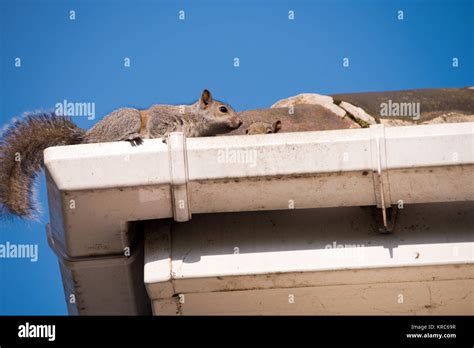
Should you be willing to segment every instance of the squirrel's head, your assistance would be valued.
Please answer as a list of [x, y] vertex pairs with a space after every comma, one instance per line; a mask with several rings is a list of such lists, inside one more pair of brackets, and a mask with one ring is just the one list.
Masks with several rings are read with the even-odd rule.
[[211, 92], [209, 90], [205, 89], [202, 93], [201, 97], [197, 104], [207, 122], [212, 129], [211, 132], [215, 134], [221, 134], [226, 133], [238, 128], [242, 125], [242, 122], [235, 111], [228, 105], [212, 98]]
[[272, 123], [262, 122], [255, 122], [250, 125], [246, 130], [246, 134], [248, 135], [259, 134], [266, 134], [277, 133], [281, 128], [281, 122], [282, 121], [278, 120]]

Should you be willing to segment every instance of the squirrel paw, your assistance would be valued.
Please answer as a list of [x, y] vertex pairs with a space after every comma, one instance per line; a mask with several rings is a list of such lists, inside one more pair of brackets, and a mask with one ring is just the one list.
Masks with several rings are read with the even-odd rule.
[[136, 146], [144, 144], [143, 143], [143, 139], [139, 136], [141, 135], [135, 134], [131, 134], [128, 139], [126, 140], [130, 142], [132, 146]]

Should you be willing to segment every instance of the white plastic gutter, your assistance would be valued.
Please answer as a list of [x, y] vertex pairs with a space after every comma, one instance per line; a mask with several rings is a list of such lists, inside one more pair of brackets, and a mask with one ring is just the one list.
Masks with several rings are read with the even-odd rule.
[[134, 147], [125, 142], [53, 147], [46, 149], [44, 154], [51, 219], [50, 226], [50, 241], [62, 259], [72, 262], [91, 257], [123, 257], [124, 250], [138, 244], [136, 235], [129, 230], [129, 221], [156, 219], [173, 217], [177, 221], [188, 221], [193, 214], [208, 213], [376, 205], [383, 208], [396, 204], [466, 201], [474, 200], [473, 164], [474, 122], [385, 128], [377, 124], [367, 129], [357, 129], [248, 136], [229, 136], [185, 139], [181, 133], [172, 133], [166, 145], [160, 140], [146, 140], [143, 145]]
[[[465, 190], [466, 186], [472, 188], [473, 170], [474, 123], [450, 124], [396, 127], [386, 128], [381, 124], [367, 129], [278, 134], [274, 135], [195, 138], [184, 139], [180, 133], [173, 133], [167, 145], [158, 140], [148, 140], [142, 146], [132, 147], [126, 142], [54, 147], [45, 150], [45, 166], [59, 191], [75, 191], [134, 188], [143, 202], [155, 201], [155, 218], [173, 217], [177, 220], [188, 220], [192, 213], [227, 212], [258, 210], [288, 209], [288, 200], [293, 199], [296, 208], [306, 208], [369, 205], [381, 204], [378, 186], [379, 176], [382, 175], [386, 204], [396, 204], [401, 199], [405, 204], [450, 201], [474, 200], [474, 190]], [[184, 208], [175, 208], [169, 192], [179, 206], [179, 200], [185, 201]], [[144, 187], [164, 187], [168, 190], [145, 190]], [[179, 212], [189, 209], [189, 215]], [[136, 218], [150, 218], [137, 214]]]

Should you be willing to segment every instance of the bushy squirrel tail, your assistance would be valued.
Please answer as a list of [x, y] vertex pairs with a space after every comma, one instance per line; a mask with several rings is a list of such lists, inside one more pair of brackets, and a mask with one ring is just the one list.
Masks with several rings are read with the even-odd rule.
[[33, 198], [34, 182], [39, 172], [43, 167], [43, 151], [47, 148], [52, 146], [77, 144], [82, 142], [85, 132], [79, 128], [67, 117], [58, 116], [53, 112], [39, 112], [26, 114], [21, 118], [13, 121], [0, 136], [0, 219], [14, 215], [24, 218], [32, 218], [38, 210]]

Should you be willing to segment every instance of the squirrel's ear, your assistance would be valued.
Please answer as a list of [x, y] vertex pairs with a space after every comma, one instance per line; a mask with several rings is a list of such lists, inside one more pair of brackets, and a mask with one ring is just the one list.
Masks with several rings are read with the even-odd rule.
[[210, 91], [206, 89], [204, 89], [202, 93], [200, 101], [200, 105], [205, 108], [206, 107], [212, 102], [212, 96]]
[[281, 129], [281, 122], [282, 121], [278, 120], [276, 121], [272, 124], [273, 132], [276, 133]]

